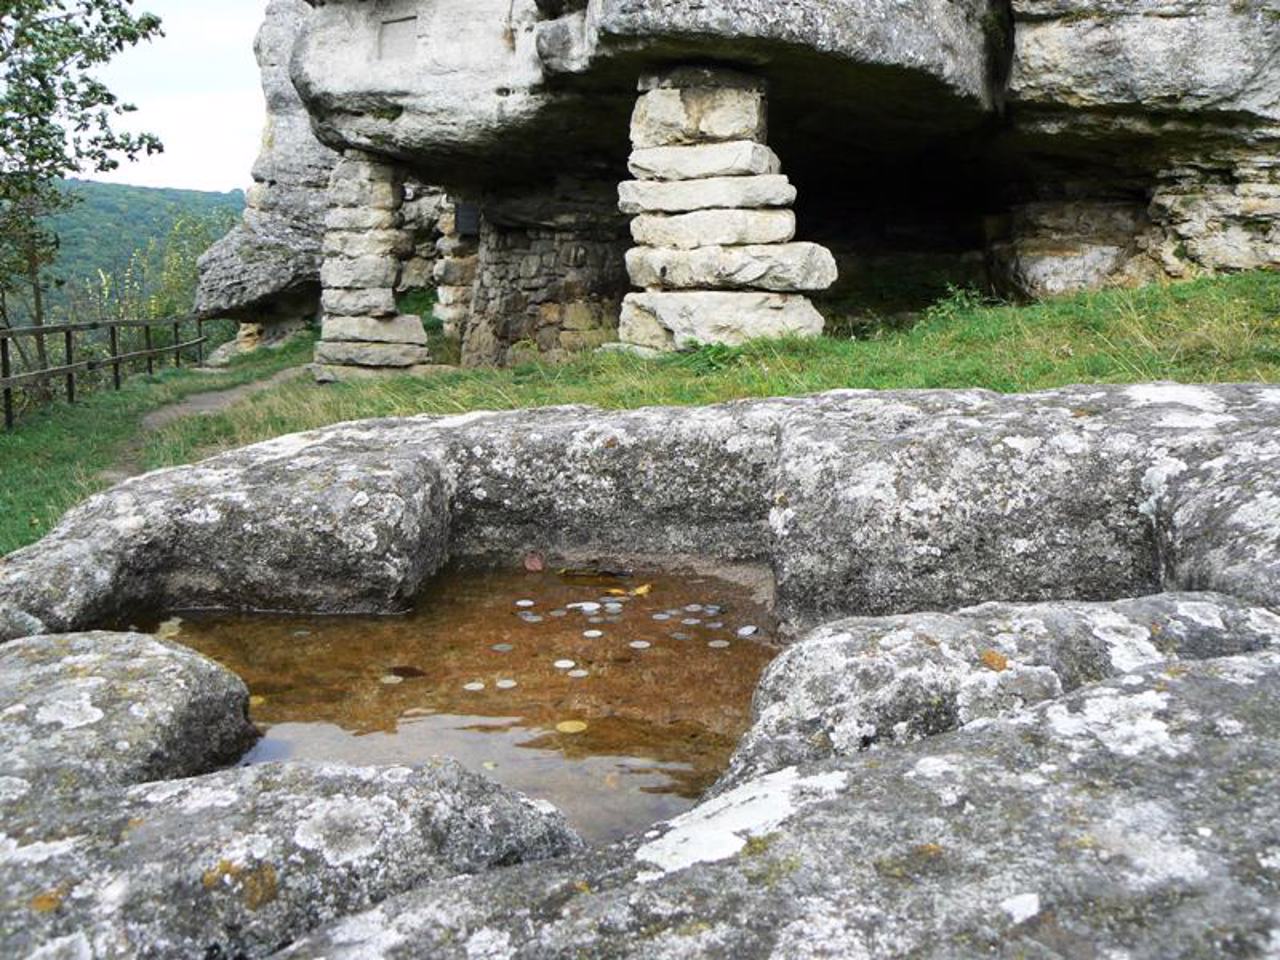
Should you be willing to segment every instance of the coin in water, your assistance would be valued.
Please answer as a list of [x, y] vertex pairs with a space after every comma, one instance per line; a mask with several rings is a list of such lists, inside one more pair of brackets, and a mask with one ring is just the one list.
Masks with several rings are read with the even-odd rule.
[[583, 637], [589, 639], [597, 639], [603, 637], [604, 633], [599, 630], [591, 629], [593, 630], [587, 630], [583, 632]]
[[702, 621], [697, 618], [686, 618], [681, 621], [683, 625], [692, 626], [699, 625]]
[[471, 682], [464, 685], [463, 689], [469, 692], [480, 692], [485, 690], [485, 684], [481, 682]]
[[554, 663], [554, 667], [559, 670], [568, 670], [573, 669], [576, 665], [576, 661], [564, 659], [566, 660], [559, 660]]
[[518, 685], [517, 681], [510, 679], [501, 679], [496, 682], [496, 688], [503, 690], [515, 689]]
[[632, 641], [629, 645], [632, 649], [641, 650], [649, 649], [652, 645], [646, 641]]
[[751, 625], [741, 627], [737, 631], [737, 635], [740, 637], [745, 638], [753, 636], [758, 633], [759, 629], [757, 626]]
[[392, 674], [381, 677], [380, 682], [385, 685], [397, 685], [404, 682], [404, 678]]
[[731, 645], [729, 641], [723, 640], [716, 640], [708, 643], [708, 647], [715, 649], [722, 649], [729, 648]]
[[704, 607], [703, 612], [712, 617], [716, 616], [722, 612], [723, 608], [717, 605], [708, 605]]
[[557, 732], [564, 734], [578, 734], [587, 731], [587, 724], [581, 721], [565, 721], [557, 724], [556, 728]]
[[605, 618], [601, 616], [593, 616], [588, 618], [588, 623], [598, 624], [606, 622]]
[[514, 650], [514, 645], [507, 643], [499, 643], [491, 647], [492, 650], [496, 652], [505, 653], [510, 652]]
[[568, 611], [564, 609], [558, 609], [550, 612], [550, 616], [557, 618], [562, 618], [568, 615]]
[[693, 613], [699, 612], [703, 610], [703, 605], [694, 603], [696, 604], [691, 604], [684, 607], [684, 610], [688, 612]]
[[724, 628], [724, 623], [721, 621], [715, 621], [707, 624], [708, 629], [717, 630]]
[[536, 606], [536, 601], [529, 599], [521, 599], [516, 602], [516, 606], [522, 608], [530, 608]]
[[657, 613], [652, 615], [652, 619], [656, 621], [668, 621], [671, 619], [671, 615], [667, 613]]
[[590, 677], [589, 671], [581, 669], [576, 669], [568, 672], [567, 676], [578, 679]]
[[524, 614], [521, 618], [525, 623], [535, 624], [544, 622], [544, 618], [541, 616], [533, 614]]
[[601, 604], [594, 602], [579, 602], [566, 605], [568, 609], [576, 609], [589, 614], [593, 614], [597, 612], [601, 609]]
[[672, 639], [681, 641], [685, 641], [691, 639], [691, 636], [689, 634], [682, 632], [674, 632], [670, 635]]

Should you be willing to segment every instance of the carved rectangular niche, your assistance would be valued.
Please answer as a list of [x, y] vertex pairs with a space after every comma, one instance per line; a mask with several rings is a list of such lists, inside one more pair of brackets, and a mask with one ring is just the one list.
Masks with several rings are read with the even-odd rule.
[[380, 24], [378, 48], [379, 60], [410, 60], [416, 57], [418, 42], [418, 17], [411, 16], [385, 20]]

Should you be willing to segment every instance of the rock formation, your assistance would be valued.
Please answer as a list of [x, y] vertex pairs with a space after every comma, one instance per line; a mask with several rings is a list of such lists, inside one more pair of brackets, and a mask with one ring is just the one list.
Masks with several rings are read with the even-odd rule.
[[[316, 2], [299, 18], [301, 0], [290, 0], [285, 18], [297, 33], [291, 74], [318, 137], [332, 149], [362, 151], [420, 181], [445, 184], [470, 221], [464, 242], [447, 242], [462, 263], [443, 267], [439, 318], [462, 338], [467, 363], [506, 363], [536, 353], [554, 358], [616, 338], [629, 268], [647, 292], [664, 273], [667, 310], [627, 310], [656, 343], [661, 313], [677, 325], [698, 327], [690, 302], [713, 303], [718, 316], [749, 310], [790, 317], [772, 328], [813, 327], [810, 311], [775, 309], [804, 276], [820, 290], [830, 265], [812, 248], [776, 251], [766, 264], [753, 251], [635, 254], [626, 265], [627, 229], [609, 197], [626, 167], [627, 127], [637, 79], [681, 67], [736, 70], [769, 88], [769, 134], [795, 184], [800, 234], [834, 251], [844, 275], [834, 294], [855, 300], [866, 277], [877, 283], [900, 267], [927, 261], [938, 282], [985, 283], [1009, 295], [1036, 296], [1213, 271], [1280, 265], [1280, 25], [1270, 0], [1145, 3], [1140, 0], [931, 0], [906, 6], [893, 2], [694, 0], [401, 0], [381, 6], [347, 0]], [[727, 195], [744, 184], [683, 187], [627, 188], [629, 209], [650, 203], [655, 189], [684, 211], [639, 211], [706, 222], [705, 209], [744, 209], [726, 239], [740, 241], [772, 219], [774, 241], [785, 216], [746, 216], [745, 210], [784, 209], [777, 196]], [[227, 312], [256, 296], [232, 284], [261, 275], [263, 290], [306, 276], [314, 299], [320, 231], [313, 216], [310, 238], [284, 243], [306, 253], [292, 268], [266, 271], [211, 268], [205, 304]], [[715, 154], [704, 169], [637, 166], [637, 180], [717, 179]], [[426, 241], [401, 273], [401, 288], [427, 282]], [[735, 159], [755, 177], [777, 176], [767, 154]], [[308, 199], [284, 206], [304, 210], [328, 181], [305, 174]], [[292, 173], [263, 177], [284, 195]], [[759, 289], [739, 287], [743, 276], [759, 276]]]
[[250, 731], [241, 682], [189, 651], [136, 634], [28, 636], [0, 645], [0, 888], [8, 905], [0, 927], [5, 953], [118, 956], [153, 953], [304, 957], [958, 957], [989, 955], [1270, 956], [1280, 939], [1277, 766], [1280, 754], [1280, 387], [1154, 385], [1070, 388], [1020, 397], [973, 391], [836, 393], [701, 408], [609, 412], [572, 408], [351, 423], [270, 442], [128, 481], [75, 509], [47, 539], [0, 561], [0, 622], [8, 633], [79, 630], [153, 606], [394, 612], [447, 557], [483, 563], [543, 552], [549, 562], [750, 563], [772, 571], [782, 624], [794, 638], [760, 683], [751, 727], [721, 783], [692, 811], [607, 849], [583, 850], [556, 813], [445, 762], [415, 770], [281, 764], [212, 771]]

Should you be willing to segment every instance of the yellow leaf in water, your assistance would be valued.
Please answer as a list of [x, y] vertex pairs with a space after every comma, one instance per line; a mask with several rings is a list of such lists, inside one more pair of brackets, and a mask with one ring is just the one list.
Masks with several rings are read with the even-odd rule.
[[645, 584], [632, 590], [630, 595], [637, 597], [641, 597], [648, 596], [652, 590], [652, 584]]
[[585, 722], [573, 720], [575, 721], [566, 721], [559, 723], [556, 727], [557, 732], [564, 734], [577, 734], [585, 732], [589, 727]]
[[251, 707], [259, 707], [265, 704], [267, 700], [266, 696], [258, 695], [252, 695], [249, 702]]
[[625, 589], [615, 588], [606, 589], [606, 594], [612, 596], [625, 596], [629, 594]]

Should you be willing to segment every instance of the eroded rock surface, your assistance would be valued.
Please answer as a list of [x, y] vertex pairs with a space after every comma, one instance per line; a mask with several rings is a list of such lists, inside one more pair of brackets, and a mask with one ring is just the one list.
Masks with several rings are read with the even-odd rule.
[[950, 614], [924, 613], [894, 617], [849, 619], [826, 624], [787, 649], [768, 669], [755, 697], [755, 717], [718, 789], [788, 766], [831, 756], [849, 756], [877, 745], [914, 741], [1059, 697], [1086, 684], [1163, 662], [1210, 658], [1280, 648], [1280, 615], [1219, 594], [1170, 594], [1108, 603], [988, 604]]
[[398, 611], [446, 558], [495, 560], [533, 550], [580, 559], [696, 557], [771, 564], [777, 579], [779, 613], [792, 632], [844, 616], [955, 609], [987, 601], [1100, 600], [1178, 590], [1217, 591], [1263, 606], [1280, 609], [1280, 470], [1280, 403], [1272, 387], [1141, 385], [1072, 388], [1021, 397], [981, 392], [838, 392], [806, 398], [744, 402], [693, 410], [657, 409], [612, 413], [572, 408], [350, 424], [272, 441], [185, 467], [132, 480], [77, 507], [48, 538], [0, 561], [0, 600], [58, 630], [80, 629], [141, 605], [339, 612]]
[[91, 633], [34, 637], [0, 646], [0, 808], [6, 821], [15, 809], [44, 809], [83, 794], [112, 787], [204, 773], [236, 760], [259, 736], [248, 720], [249, 693], [241, 679], [191, 650], [140, 634]]
[[1013, 715], [898, 748], [777, 771], [720, 796], [631, 844], [600, 854], [429, 885], [311, 935], [282, 957], [573, 957], [583, 955], [648, 958], [967, 957], [977, 954], [1161, 957], [1268, 956], [1280, 942], [1278, 800], [1271, 773], [1280, 759], [1280, 653], [1263, 653], [1144, 669]]
[[101, 793], [69, 809], [33, 800], [22, 811], [7, 810], [0, 832], [0, 948], [7, 956], [98, 957], [259, 957], [276, 950], [309, 929], [422, 883], [461, 873], [563, 854], [578, 845], [559, 812], [507, 791], [447, 760], [420, 767], [359, 768], [271, 764]]

